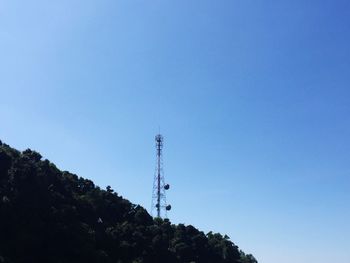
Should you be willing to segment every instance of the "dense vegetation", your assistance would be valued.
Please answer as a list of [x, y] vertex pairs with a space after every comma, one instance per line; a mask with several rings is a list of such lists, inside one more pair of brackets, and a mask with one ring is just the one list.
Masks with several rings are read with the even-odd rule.
[[227, 236], [211, 233], [205, 234], [192, 226], [174, 225], [167, 220], [153, 219], [143, 207], [133, 204], [119, 196], [109, 187], [105, 190], [100, 189], [91, 181], [77, 176], [68, 172], [62, 172], [47, 160], [41, 160], [42, 156], [37, 152], [29, 150], [20, 152], [0, 142], [0, 262], [13, 263], [41, 262], [50, 263], [104, 262], [125, 263], [147, 262], [152, 263], [162, 262], [233, 263], [253, 263], [257, 262], [252, 255], [246, 255], [233, 244]]

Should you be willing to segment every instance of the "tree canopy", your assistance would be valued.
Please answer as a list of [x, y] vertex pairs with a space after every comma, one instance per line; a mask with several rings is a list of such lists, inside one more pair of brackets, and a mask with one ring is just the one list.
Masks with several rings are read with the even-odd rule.
[[97, 186], [90, 180], [82, 178], [66, 171], [60, 171], [54, 164], [47, 160], [42, 160], [42, 156], [38, 153], [29, 149], [21, 152], [10, 147], [0, 141], [0, 263], [26, 263], [30, 262], [73, 263], [81, 262], [114, 263], [155, 263], [159, 262], [180, 263], [257, 263], [256, 259], [251, 255], [246, 255], [225, 235], [210, 232], [206, 234], [190, 225], [173, 225], [170, 221], [151, 217], [143, 207], [133, 204], [120, 196], [109, 186], [104, 190]]

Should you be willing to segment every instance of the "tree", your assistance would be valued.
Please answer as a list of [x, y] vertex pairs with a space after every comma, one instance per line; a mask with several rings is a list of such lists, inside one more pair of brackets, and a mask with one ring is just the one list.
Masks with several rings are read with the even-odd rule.
[[230, 240], [228, 236], [210, 232], [206, 235], [191, 225], [187, 226], [183, 224], [173, 225], [170, 221], [159, 218], [153, 219], [143, 207], [134, 204], [115, 193], [111, 187], [107, 186], [106, 190], [102, 190], [90, 180], [82, 178], [66, 171], [62, 172], [53, 164], [46, 160], [42, 160], [42, 156], [38, 153], [29, 149], [24, 152], [20, 152], [0, 142], [0, 263], [21, 263], [32, 262], [41, 263], [45, 262], [62, 263], [96, 262], [107, 263], [117, 262], [152, 263], [162, 262], [173, 263], [193, 262], [200, 263], [258, 263], [252, 255], [246, 255], [237, 248]]

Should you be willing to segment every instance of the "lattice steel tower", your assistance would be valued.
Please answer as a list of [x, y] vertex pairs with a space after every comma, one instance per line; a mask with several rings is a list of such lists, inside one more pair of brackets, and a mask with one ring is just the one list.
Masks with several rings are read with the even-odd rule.
[[152, 201], [152, 207], [151, 212], [154, 216], [154, 210], [156, 210], [157, 217], [167, 217], [167, 211], [171, 210], [171, 205], [168, 205], [166, 201], [166, 190], [169, 190], [170, 186], [169, 184], [165, 184], [162, 155], [163, 143], [163, 136], [159, 134], [155, 136], [156, 146], [156, 154], [157, 158], [156, 167], [153, 186]]

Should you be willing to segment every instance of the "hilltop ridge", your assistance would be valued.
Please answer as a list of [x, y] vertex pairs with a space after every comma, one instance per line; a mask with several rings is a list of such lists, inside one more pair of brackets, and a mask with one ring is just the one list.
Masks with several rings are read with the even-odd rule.
[[38, 152], [28, 149], [22, 152], [0, 142], [0, 263], [26, 263], [30, 262], [73, 263], [81, 262], [122, 263], [155, 263], [159, 262], [176, 263], [184, 262], [193, 263], [258, 263], [252, 255], [247, 255], [243, 252], [230, 240], [228, 236], [210, 232], [206, 234], [190, 225], [173, 225], [170, 221], [157, 218], [153, 219], [143, 207], [134, 204], [120, 196], [109, 186], [104, 190], [97, 186], [93, 182], [66, 171], [60, 171], [54, 164], [47, 160], [42, 160], [42, 156]]

